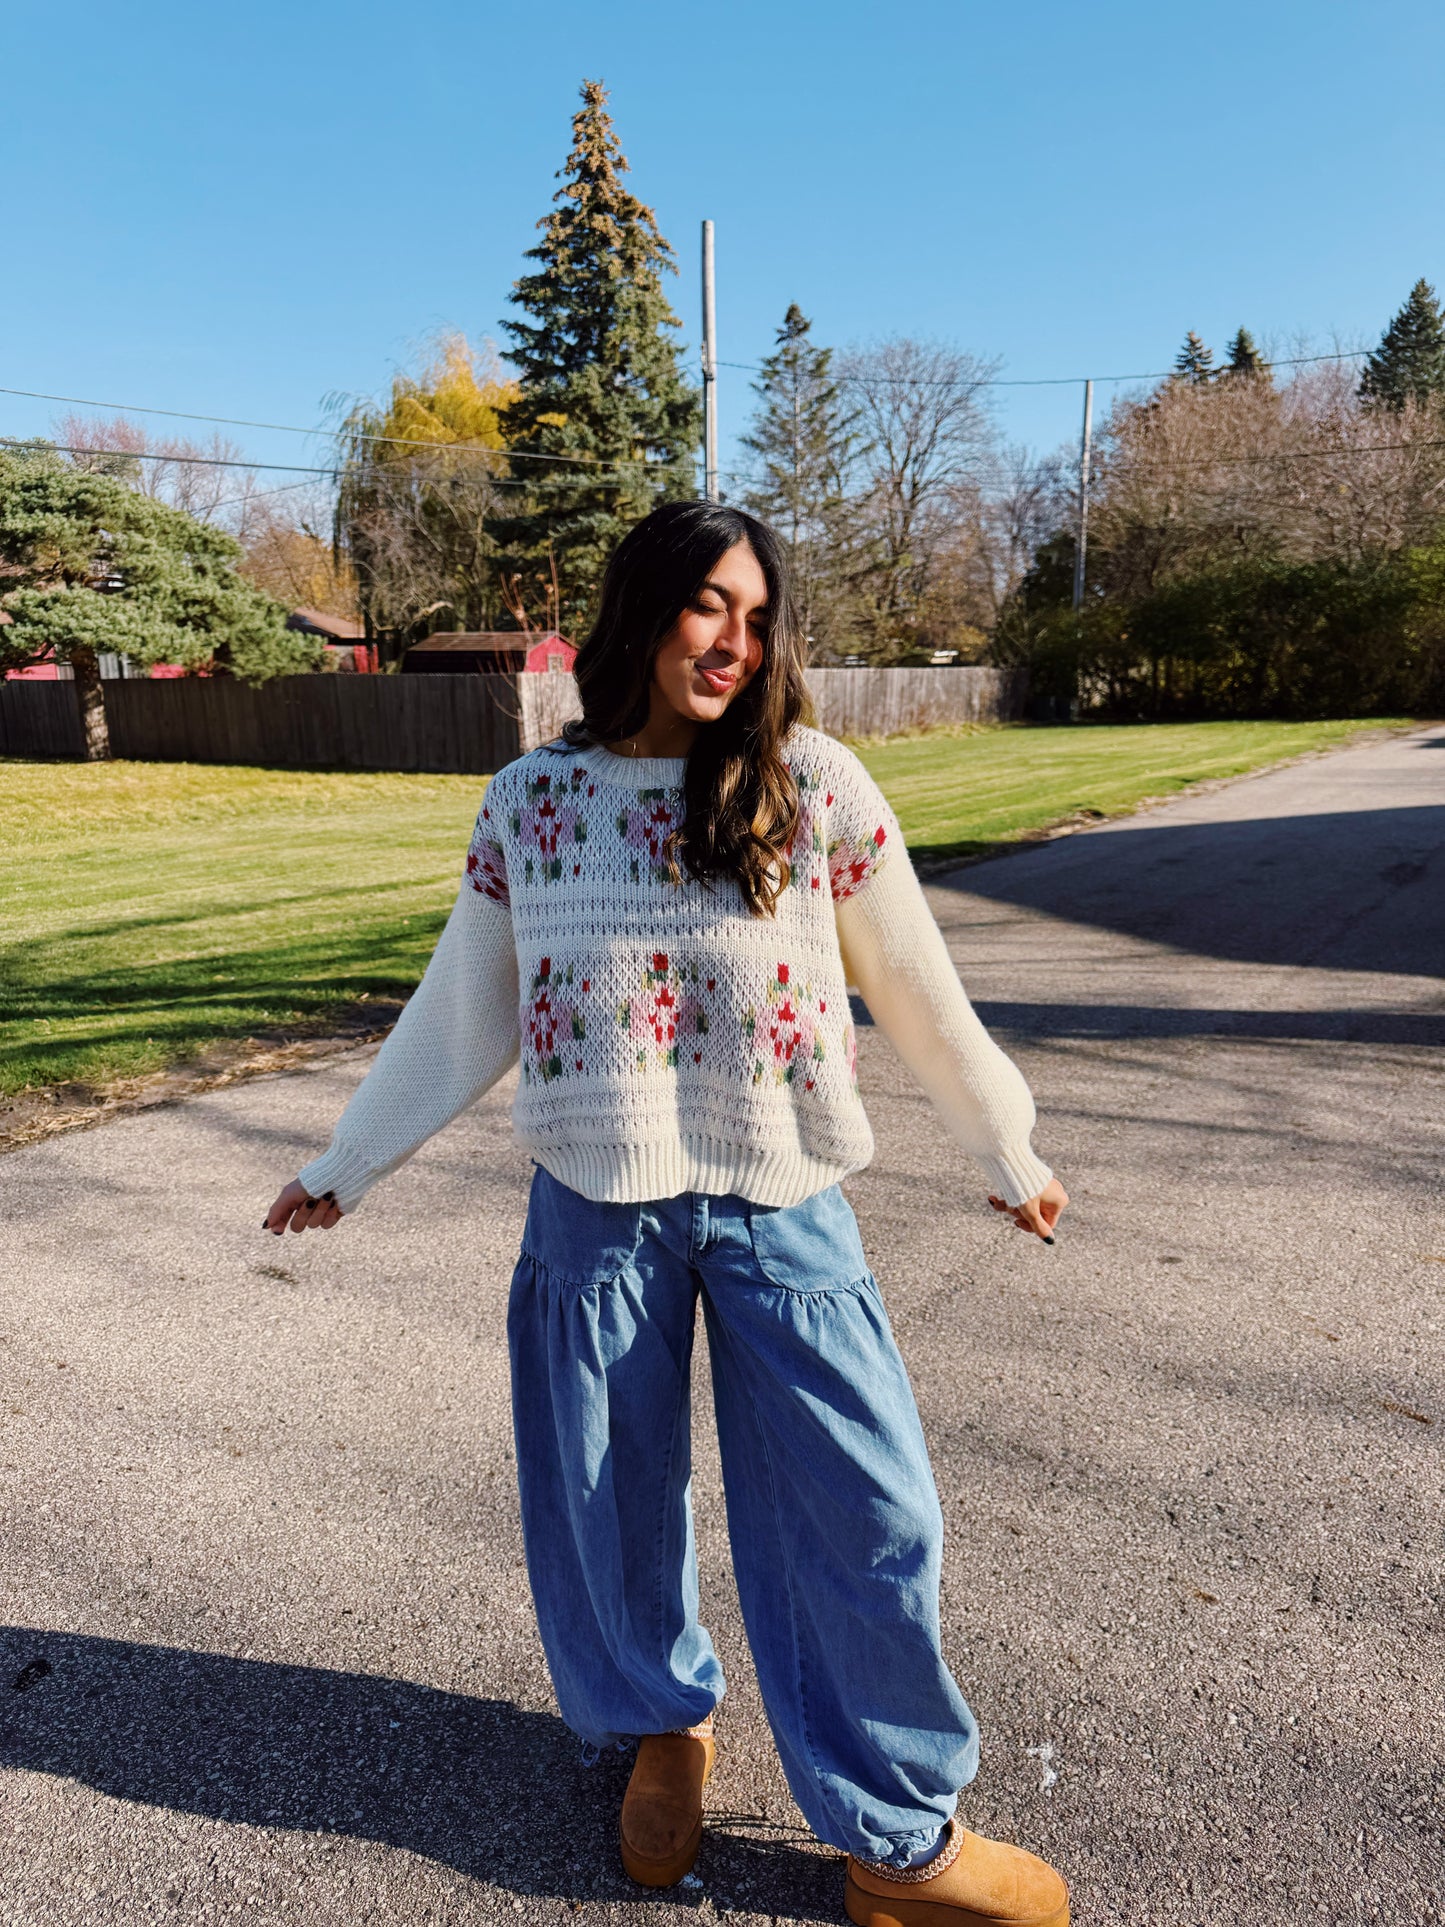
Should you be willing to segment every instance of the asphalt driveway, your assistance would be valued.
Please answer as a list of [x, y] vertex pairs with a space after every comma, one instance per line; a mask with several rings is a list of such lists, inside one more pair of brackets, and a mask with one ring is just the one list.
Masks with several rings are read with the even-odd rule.
[[[983, 1771], [963, 1800], [966, 1823], [1043, 1850], [1071, 1876], [1079, 1921], [1150, 1927], [1445, 1920], [1445, 1571], [1445, 1264], [1441, 1052], [1445, 1034], [1445, 728], [1323, 756], [935, 881], [930, 891], [970, 992], [1032, 1079], [1042, 1119], [1037, 1139], [1075, 1199], [1053, 1251], [1004, 1229], [881, 1037], [865, 1032], [860, 1064], [880, 1155], [849, 1187], [919, 1395], [950, 1530], [943, 1599], [947, 1646], [984, 1729]], [[319, 1143], [366, 1064], [364, 1052], [31, 1146], [0, 1165], [0, 1923], [40, 1927], [161, 1920], [355, 1922], [842, 1920], [840, 1863], [801, 1830], [770, 1746], [732, 1591], [700, 1346], [697, 1493], [704, 1607], [731, 1681], [696, 1884], [643, 1898], [618, 1870], [613, 1841], [625, 1761], [583, 1770], [553, 1711], [524, 1576], [514, 1498], [502, 1317], [530, 1169], [506, 1131], [507, 1089], [494, 1093], [331, 1236], [271, 1241], [258, 1228], [270, 1196]]]

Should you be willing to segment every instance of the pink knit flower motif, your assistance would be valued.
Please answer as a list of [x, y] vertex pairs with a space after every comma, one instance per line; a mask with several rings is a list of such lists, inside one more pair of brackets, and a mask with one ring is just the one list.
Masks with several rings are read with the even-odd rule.
[[[657, 952], [640, 976], [640, 989], [618, 1006], [617, 1019], [635, 1049], [637, 1068], [644, 1069], [653, 1063], [664, 1068], [676, 1068], [684, 1051], [694, 1063], [702, 1061], [702, 1039], [709, 1029], [699, 967], [695, 964], [675, 964], [667, 953]], [[716, 980], [706, 979], [706, 987], [710, 992]]]
[[637, 806], [624, 806], [617, 816], [617, 827], [625, 845], [636, 853], [629, 864], [632, 881], [668, 880], [669, 872], [663, 857], [663, 845], [679, 822], [674, 793], [660, 787], [638, 791]]
[[744, 1033], [754, 1050], [753, 1081], [757, 1083], [769, 1079], [778, 1085], [800, 1083], [806, 1090], [814, 1089], [816, 1065], [825, 1059], [825, 1048], [815, 1018], [826, 1013], [826, 1000], [815, 998], [809, 985], [794, 985], [790, 964], [779, 961], [764, 1004], [752, 1008], [743, 1021]]
[[526, 783], [526, 802], [511, 813], [511, 828], [524, 855], [525, 881], [557, 882], [566, 874], [575, 874], [580, 865], [570, 860], [574, 851], [586, 840], [586, 824], [576, 804], [554, 792], [551, 776], [543, 774]]
[[522, 1069], [524, 1080], [540, 1077], [544, 1082], [584, 1067], [580, 1051], [585, 1034], [585, 1022], [568, 994], [574, 979], [571, 965], [554, 977], [550, 958], [541, 958], [532, 981], [529, 1000], [522, 1012], [523, 1055]]
[[844, 900], [860, 891], [881, 866], [885, 858], [886, 831], [881, 823], [869, 839], [855, 843], [840, 839], [831, 844], [828, 851], [829, 875], [832, 895], [835, 901]]
[[486, 833], [483, 820], [489, 817], [485, 809], [478, 821], [466, 859], [466, 877], [474, 890], [503, 905], [510, 905], [510, 898], [504, 852], [501, 845]]

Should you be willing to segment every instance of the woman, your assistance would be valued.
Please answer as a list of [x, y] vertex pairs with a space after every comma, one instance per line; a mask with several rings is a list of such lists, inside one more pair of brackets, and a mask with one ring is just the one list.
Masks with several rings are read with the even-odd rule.
[[801, 639], [776, 538], [735, 509], [693, 501], [663, 506], [627, 534], [606, 572], [597, 623], [576, 658], [584, 720], [499, 773], [486, 790], [458, 899], [423, 981], [338, 1124], [332, 1144], [275, 1200], [269, 1230], [328, 1228], [522, 1058], [513, 1125], [536, 1165], [508, 1319], [523, 1530], [538, 1619], [562, 1716], [590, 1748], [639, 1742], [619, 1827], [627, 1872], [652, 1887], [679, 1881], [696, 1859], [722, 1673], [698, 1613], [690, 1492], [689, 1381], [696, 1301], [704, 1305], [737, 1586], [771, 1726], [794, 1797], [819, 1838], [846, 1852], [849, 1918], [876, 1927], [1064, 1926], [1065, 1883], [1033, 1855], [965, 1833], [952, 1816], [977, 1763], [976, 1725], [940, 1653], [938, 1598], [942, 1519], [912, 1393], [839, 1181], [869, 1162], [873, 1142], [856, 1090], [849, 981], [991, 1182], [991, 1205], [1048, 1243], [1067, 1195], [1028, 1145], [1035, 1110], [1022, 1077], [985, 1034], [964, 995], [885, 800], [852, 753], [808, 726]]

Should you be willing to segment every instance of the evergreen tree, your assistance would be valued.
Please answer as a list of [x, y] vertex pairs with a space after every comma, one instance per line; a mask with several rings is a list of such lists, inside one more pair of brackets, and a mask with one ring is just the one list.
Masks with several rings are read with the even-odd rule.
[[793, 302], [777, 332], [775, 352], [762, 363], [761, 379], [752, 385], [759, 400], [751, 428], [741, 443], [760, 459], [757, 477], [746, 498], [748, 509], [773, 525], [789, 548], [805, 633], [824, 647], [836, 641], [849, 557], [847, 473], [855, 448], [853, 424], [830, 373], [832, 350], [815, 346], [810, 337], [811, 323]]
[[146, 496], [112, 476], [83, 472], [43, 445], [17, 454], [0, 453], [0, 581], [8, 585], [0, 603], [12, 619], [0, 629], [0, 671], [52, 659], [72, 666], [90, 756], [109, 754], [98, 655], [114, 651], [142, 668], [165, 662], [191, 668], [220, 667], [253, 682], [322, 665], [323, 644], [285, 629], [286, 610], [236, 572], [242, 549], [233, 537], [175, 508]]
[[1195, 331], [1189, 330], [1174, 365], [1174, 377], [1198, 383], [1206, 382], [1214, 376], [1213, 351], [1205, 345]]
[[1254, 378], [1266, 376], [1270, 368], [1259, 351], [1249, 330], [1241, 326], [1229, 344], [1228, 359], [1224, 372], [1231, 377]]
[[1360, 381], [1360, 394], [1367, 402], [1398, 410], [1410, 399], [1422, 404], [1445, 392], [1445, 323], [1434, 289], [1422, 278], [1414, 285], [1407, 300], [1388, 327], [1378, 348], [1369, 355]]
[[517, 475], [529, 484], [519, 511], [497, 525], [497, 533], [522, 581], [515, 586], [522, 601], [558, 568], [562, 625], [575, 634], [586, 624], [609, 553], [624, 530], [660, 501], [695, 494], [694, 458], [701, 436], [701, 397], [683, 378], [671, 332], [681, 326], [665, 295], [662, 276], [677, 269], [651, 209], [625, 189], [620, 176], [629, 170], [606, 109], [603, 83], [586, 81], [553, 212], [540, 223], [543, 241], [526, 256], [539, 266], [516, 282], [512, 299], [526, 318], [506, 322], [521, 393], [504, 411], [503, 428]]

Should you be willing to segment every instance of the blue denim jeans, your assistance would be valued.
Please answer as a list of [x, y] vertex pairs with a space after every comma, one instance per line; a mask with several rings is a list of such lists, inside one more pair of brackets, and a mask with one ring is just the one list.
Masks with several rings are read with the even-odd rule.
[[941, 1655], [938, 1598], [943, 1521], [914, 1400], [850, 1207], [836, 1186], [784, 1209], [695, 1192], [645, 1204], [599, 1203], [581, 1196], [537, 1168], [508, 1316], [524, 1541], [539, 1625], [563, 1720], [593, 1746], [698, 1723], [721, 1698], [725, 1682], [709, 1636], [700, 1623], [690, 1490], [690, 1370], [697, 1300], [703, 1299], [734, 1566], [744, 1621], [775, 1742], [794, 1798], [818, 1838], [840, 1850], [899, 1863], [934, 1839], [977, 1767], [977, 1726]]

